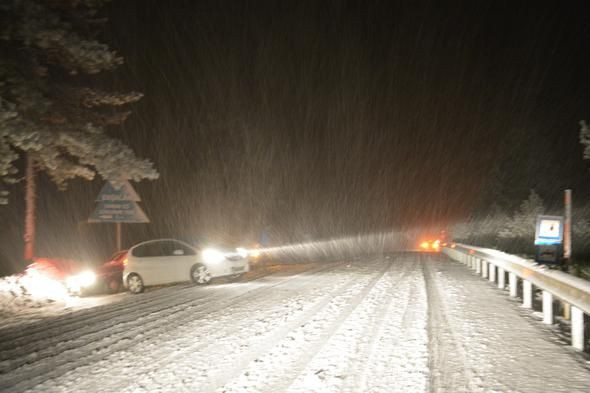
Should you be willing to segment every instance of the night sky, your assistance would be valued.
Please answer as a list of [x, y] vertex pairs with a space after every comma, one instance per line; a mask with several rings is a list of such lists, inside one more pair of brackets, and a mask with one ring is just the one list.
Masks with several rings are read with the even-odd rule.
[[[178, 1], [116, 0], [104, 10], [110, 21], [102, 38], [127, 59], [123, 68], [92, 83], [115, 90], [138, 90], [145, 94], [124, 126], [110, 131], [131, 146], [138, 155], [154, 161], [161, 179], [134, 184], [152, 224], [125, 225], [124, 245], [156, 237], [195, 238], [199, 236], [245, 243], [256, 241], [263, 229], [275, 243], [413, 228], [442, 229], [474, 212], [484, 211], [494, 202], [510, 213], [534, 188], [551, 207], [559, 203], [563, 189], [572, 186], [576, 203], [583, 204], [590, 192], [588, 166], [582, 159], [578, 121], [590, 118], [590, 89], [587, 56], [590, 39], [590, 26], [582, 2], [436, 1]], [[103, 181], [73, 181], [66, 192], [59, 192], [42, 174], [39, 179], [37, 255], [102, 259], [114, 250], [113, 225], [85, 223]], [[9, 206], [0, 207], [0, 256], [6, 266], [19, 266], [22, 246], [23, 192], [21, 183], [13, 187]]]

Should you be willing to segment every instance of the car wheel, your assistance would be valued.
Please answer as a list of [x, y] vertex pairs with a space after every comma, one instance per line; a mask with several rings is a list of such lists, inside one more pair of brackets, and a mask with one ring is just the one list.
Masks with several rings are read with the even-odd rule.
[[211, 275], [208, 269], [205, 265], [201, 264], [196, 264], [192, 266], [190, 273], [191, 275], [191, 279], [195, 284], [202, 285], [208, 284], [211, 280]]
[[144, 291], [144, 285], [143, 281], [139, 275], [134, 273], [128, 276], [127, 281], [127, 286], [130, 292], [134, 294], [138, 294]]

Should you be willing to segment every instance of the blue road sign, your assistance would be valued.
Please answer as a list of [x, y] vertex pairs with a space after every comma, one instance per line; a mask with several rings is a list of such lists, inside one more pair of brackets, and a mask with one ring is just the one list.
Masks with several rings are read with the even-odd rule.
[[535, 236], [535, 245], [546, 245], [563, 244], [563, 217], [559, 216], [549, 216], [541, 215], [537, 217]]
[[148, 223], [149, 220], [141, 208], [134, 201], [100, 201], [98, 205], [88, 220], [91, 223], [101, 222], [140, 223]]

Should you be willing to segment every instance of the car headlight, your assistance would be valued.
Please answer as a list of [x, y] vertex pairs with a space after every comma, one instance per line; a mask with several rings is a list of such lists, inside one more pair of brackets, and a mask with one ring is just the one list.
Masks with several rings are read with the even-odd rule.
[[236, 250], [242, 258], [247, 258], [249, 254], [247, 249], [240, 247], [236, 248]]
[[204, 249], [202, 253], [203, 260], [207, 263], [218, 263], [222, 262], [225, 258], [224, 254], [217, 250], [213, 249]]
[[82, 288], [88, 287], [92, 285], [96, 282], [96, 274], [91, 271], [85, 271], [78, 274], [71, 276], [67, 277], [66, 282], [68, 288], [74, 290], [78, 290]]

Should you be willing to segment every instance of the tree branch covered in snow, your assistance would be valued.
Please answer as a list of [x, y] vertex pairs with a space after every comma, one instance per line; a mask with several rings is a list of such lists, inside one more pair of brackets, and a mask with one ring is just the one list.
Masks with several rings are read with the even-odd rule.
[[101, 0], [0, 0], [0, 204], [7, 203], [7, 191], [5, 186], [20, 180], [15, 162], [22, 153], [32, 154], [38, 170], [45, 171], [60, 188], [65, 187], [68, 180], [77, 177], [91, 179], [97, 174], [108, 180], [132, 179], [136, 180], [157, 178], [158, 174], [150, 161], [138, 158], [129, 147], [106, 133], [106, 127], [121, 124], [131, 113], [126, 107], [140, 99], [143, 94], [136, 92], [108, 92], [85, 86], [91, 75], [115, 69], [123, 63], [123, 58], [106, 45], [95, 40], [95, 36], [105, 19], [97, 17], [98, 10], [107, 1]]

